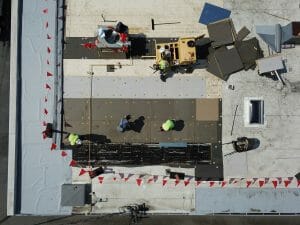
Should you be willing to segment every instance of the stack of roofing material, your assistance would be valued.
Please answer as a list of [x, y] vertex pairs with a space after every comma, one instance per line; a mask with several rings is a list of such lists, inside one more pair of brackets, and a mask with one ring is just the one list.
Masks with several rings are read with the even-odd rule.
[[236, 37], [237, 41], [242, 41], [245, 37], [246, 39], [246, 37], [250, 32], [250, 30], [244, 26], [245, 27], [240, 28], [242, 29], [237, 33], [237, 39]]
[[230, 18], [228, 19], [220, 20], [216, 22], [208, 24], [207, 27], [209, 36], [212, 42], [212, 46], [215, 48], [225, 45], [228, 45], [233, 43], [236, 39], [237, 35], [233, 24], [231, 19]]
[[258, 59], [263, 57], [263, 52], [260, 47], [259, 44], [258, 40], [255, 38], [251, 38], [251, 39], [243, 41], [236, 41], [235, 44], [234, 44], [240, 56], [243, 63], [244, 67], [245, 70], [252, 69], [254, 70], [256, 66], [256, 65], [255, 61]]
[[231, 74], [240, 70], [243, 69], [243, 64], [235, 46], [229, 49], [225, 45], [231, 45], [236, 41], [237, 35], [233, 24], [231, 19], [225, 19], [212, 23], [208, 24], [207, 27], [210, 38], [212, 42], [208, 59], [208, 66], [207, 71], [211, 73], [224, 80], [227, 80]]
[[230, 75], [243, 69], [248, 70], [249, 68], [254, 69], [256, 64], [255, 65], [255, 60], [259, 58], [263, 57], [263, 55], [256, 37], [243, 42], [243, 39], [251, 32], [244, 26], [237, 34], [232, 21], [230, 18], [208, 24], [207, 27], [210, 38], [212, 42], [211, 47], [208, 58], [208, 66], [207, 71], [224, 80], [227, 81]]
[[242, 70], [244, 67], [238, 52], [236, 48], [227, 49], [224, 45], [223, 47], [216, 49], [210, 48], [210, 53], [208, 57], [208, 66], [207, 71], [226, 81], [232, 73]]

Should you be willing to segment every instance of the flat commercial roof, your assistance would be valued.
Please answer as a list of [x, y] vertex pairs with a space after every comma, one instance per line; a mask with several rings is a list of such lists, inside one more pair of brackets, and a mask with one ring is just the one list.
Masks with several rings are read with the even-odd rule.
[[[66, 183], [91, 183], [99, 198], [103, 196], [109, 200], [105, 203], [99, 201], [94, 208], [87, 206], [92, 213], [116, 212], [117, 207], [142, 201], [145, 195], [157, 211], [201, 214], [221, 212], [225, 213], [276, 212], [299, 213], [297, 202], [300, 193], [294, 189], [298, 184], [294, 176], [300, 171], [299, 158], [300, 109], [299, 102], [299, 48], [283, 49], [282, 53], [287, 72], [282, 74], [287, 86], [282, 86], [274, 80], [257, 76], [257, 71], [241, 71], [231, 76], [225, 83], [203, 69], [197, 69], [191, 74], [176, 74], [163, 83], [152, 69], [154, 59], [128, 59], [120, 56], [116, 59], [96, 58], [96, 54], [85, 53], [88, 59], [80, 58], [76, 50], [69, 51], [67, 58], [61, 59], [63, 52], [61, 44], [63, 32], [62, 21], [63, 1], [37, 1], [30, 0], [22, 2], [22, 30], [20, 48], [20, 65], [11, 80], [12, 86], [18, 88], [17, 95], [11, 91], [11, 113], [21, 115], [10, 123], [10, 169], [16, 165], [17, 177], [13, 168], [9, 170], [9, 213], [14, 214], [13, 208], [20, 209], [17, 213], [41, 215], [71, 214], [73, 208], [61, 206], [61, 184]], [[140, 167], [112, 168], [118, 174], [126, 173], [135, 178], [126, 183], [123, 177], [114, 183], [114, 174], [105, 174], [107, 183], [101, 183], [97, 177], [91, 180], [86, 170], [81, 177], [81, 167], [70, 168], [69, 164], [72, 158], [72, 152], [51, 151], [56, 139], [43, 139], [42, 133], [46, 122], [54, 123], [58, 129], [68, 123], [72, 126], [65, 127], [65, 131], [86, 134], [92, 131], [103, 134], [118, 144], [124, 141], [146, 143], [181, 140], [216, 143], [214, 152], [223, 150], [225, 182], [209, 182], [195, 190], [195, 186], [185, 185], [183, 181], [176, 188], [172, 181], [166, 186], [156, 183], [151, 186], [145, 178], [142, 185], [137, 185], [137, 180], [146, 173], [149, 177], [155, 173], [159, 175], [162, 182], [169, 167], [156, 166], [149, 168]], [[101, 13], [108, 20], [120, 20], [130, 27], [130, 33], [137, 34], [142, 33], [151, 38], [162, 37], [197, 36], [207, 33], [206, 27], [197, 22], [205, 1], [190, 1], [172, 0], [159, 1], [159, 8], [151, 1], [143, 0], [139, 1], [129, 0], [125, 2], [106, 0], [66, 0], [65, 40], [73, 41], [75, 47], [83, 37], [94, 37], [98, 24], [109, 24], [101, 19]], [[237, 30], [245, 25], [251, 32], [249, 38], [256, 35], [253, 31], [256, 24], [269, 23], [283, 23], [287, 20], [293, 21], [300, 17], [297, 1], [288, 4], [283, 0], [250, 1], [246, 0], [234, 1], [216, 0], [211, 2], [232, 10], [231, 16]], [[244, 101], [250, 97], [264, 99], [264, 124], [259, 127], [245, 127], [246, 106]], [[206, 100], [211, 98], [216, 99], [222, 98], [222, 119], [210, 120], [209, 114], [206, 120], [197, 120], [197, 112], [208, 114], [212, 111], [197, 111], [197, 99]], [[145, 123], [141, 133], [130, 131], [123, 134], [117, 133], [116, 128], [120, 118], [129, 113], [135, 118], [145, 115]], [[233, 150], [232, 145], [221, 145], [232, 141], [241, 136], [258, 139], [260, 144], [257, 149], [247, 152], [232, 154]], [[155, 133], [163, 121], [170, 116], [185, 120], [184, 132], [174, 133]], [[262, 185], [260, 189], [248, 190], [246, 184], [257, 178], [261, 178], [259, 183], [282, 180], [281, 188], [269, 190]], [[208, 172], [215, 180], [215, 173], [223, 174], [223, 157], [219, 154], [209, 166], [214, 167], [215, 171]], [[206, 166], [196, 168], [184, 169], [193, 179], [207, 172]], [[226, 186], [233, 179], [237, 179], [244, 188], [232, 189]], [[58, 106], [64, 101], [66, 121], [60, 124], [61, 111]], [[158, 23], [163, 23], [151, 30], [151, 16]], [[107, 64], [114, 65], [114, 73], [107, 70]], [[262, 45], [265, 55], [270, 54], [267, 46]], [[16, 109], [14, 104], [16, 99], [19, 101]], [[21, 80], [17, 81], [19, 71]], [[14, 192], [17, 200], [12, 198]], [[267, 188], [273, 184], [268, 182]], [[63, 79], [64, 87], [60, 86]], [[86, 212], [76, 208], [81, 213]], [[260, 9], [256, 9], [259, 2]], [[175, 24], [162, 24], [170, 22]]]

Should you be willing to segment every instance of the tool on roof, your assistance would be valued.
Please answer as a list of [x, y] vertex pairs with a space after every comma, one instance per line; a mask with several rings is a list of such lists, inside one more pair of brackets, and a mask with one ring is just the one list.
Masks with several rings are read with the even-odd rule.
[[155, 30], [155, 26], [158, 25], [165, 25], [178, 24], [182, 22], [172, 22], [160, 23], [156, 23], [155, 25], [154, 20], [152, 17], [151, 22], [152, 31], [153, 30]]
[[103, 22], [117, 22], [117, 20], [106, 20], [103, 14], [101, 14], [101, 16], [103, 20]]

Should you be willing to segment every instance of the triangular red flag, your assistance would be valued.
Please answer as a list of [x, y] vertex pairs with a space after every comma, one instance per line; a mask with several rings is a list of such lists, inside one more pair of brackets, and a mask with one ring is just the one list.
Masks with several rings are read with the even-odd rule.
[[214, 186], [215, 182], [214, 181], [210, 181], [209, 186], [210, 187]]
[[54, 143], [53, 142], [50, 149], [52, 150], [56, 149], [57, 145]]
[[50, 77], [48, 76], [53, 76], [53, 74], [49, 72], [47, 72], [47, 76]]
[[289, 180], [284, 180], [284, 183], [285, 187], [289, 187], [287, 186], [292, 182]]
[[299, 187], [300, 185], [300, 180], [297, 180], [297, 187]]
[[125, 182], [128, 181], [129, 177], [125, 177], [127, 178], [124, 178]]
[[47, 39], [51, 39], [51, 37], [48, 33], [47, 35]]
[[246, 182], [246, 186], [247, 188], [251, 185], [252, 181], [247, 180]]
[[264, 181], [263, 180], [259, 180], [259, 187], [262, 187], [264, 185]]
[[61, 151], [61, 156], [63, 157], [67, 156], [67, 153], [65, 151]]
[[79, 175], [80, 176], [86, 173], [86, 172], [88, 172], [83, 169], [81, 169]]
[[98, 178], [100, 184], [102, 184], [104, 179], [104, 177], [100, 176]]
[[47, 84], [45, 84], [45, 88], [51, 90], [51, 87]]
[[48, 110], [46, 109], [44, 109], [44, 114], [48, 115], [46, 114], [48, 114]]
[[75, 165], [76, 167], [77, 163], [75, 160], [71, 160], [70, 164], [68, 165], [74, 167]]
[[165, 186], [165, 185], [167, 182], [168, 181], [164, 179], [163, 181], [162, 179], [162, 185]]
[[180, 182], [180, 180], [176, 179], [175, 182], [175, 186], [177, 186]]
[[48, 8], [44, 9], [43, 8], [43, 13], [46, 14], [48, 13]]
[[96, 48], [98, 46], [94, 43], [85, 43], [80, 45], [82, 45], [82, 46], [88, 49]]
[[224, 187], [225, 186], [227, 182], [226, 181], [222, 181], [221, 186], [222, 187]]
[[113, 177], [113, 181], [116, 181], [116, 177]]
[[189, 180], [184, 180], [184, 185], [186, 186], [191, 182]]
[[272, 180], [272, 181], [274, 188], [276, 188], [278, 184], [277, 180]]
[[43, 135], [43, 139], [46, 139], [47, 137], [46, 133], [44, 132], [41, 134]]
[[142, 182], [142, 180], [143, 179], [140, 178], [136, 179], [136, 182], [138, 186], [140, 186]]
[[47, 52], [50, 53], [51, 53], [51, 51], [50, 47], [47, 47]]

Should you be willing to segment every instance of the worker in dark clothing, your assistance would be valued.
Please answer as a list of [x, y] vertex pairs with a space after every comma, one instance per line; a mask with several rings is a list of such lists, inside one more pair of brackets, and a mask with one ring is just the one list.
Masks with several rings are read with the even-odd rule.
[[117, 128], [118, 131], [123, 132], [129, 129], [130, 129], [129, 121], [130, 119], [130, 115], [128, 115], [124, 117], [120, 120], [119, 126]]

